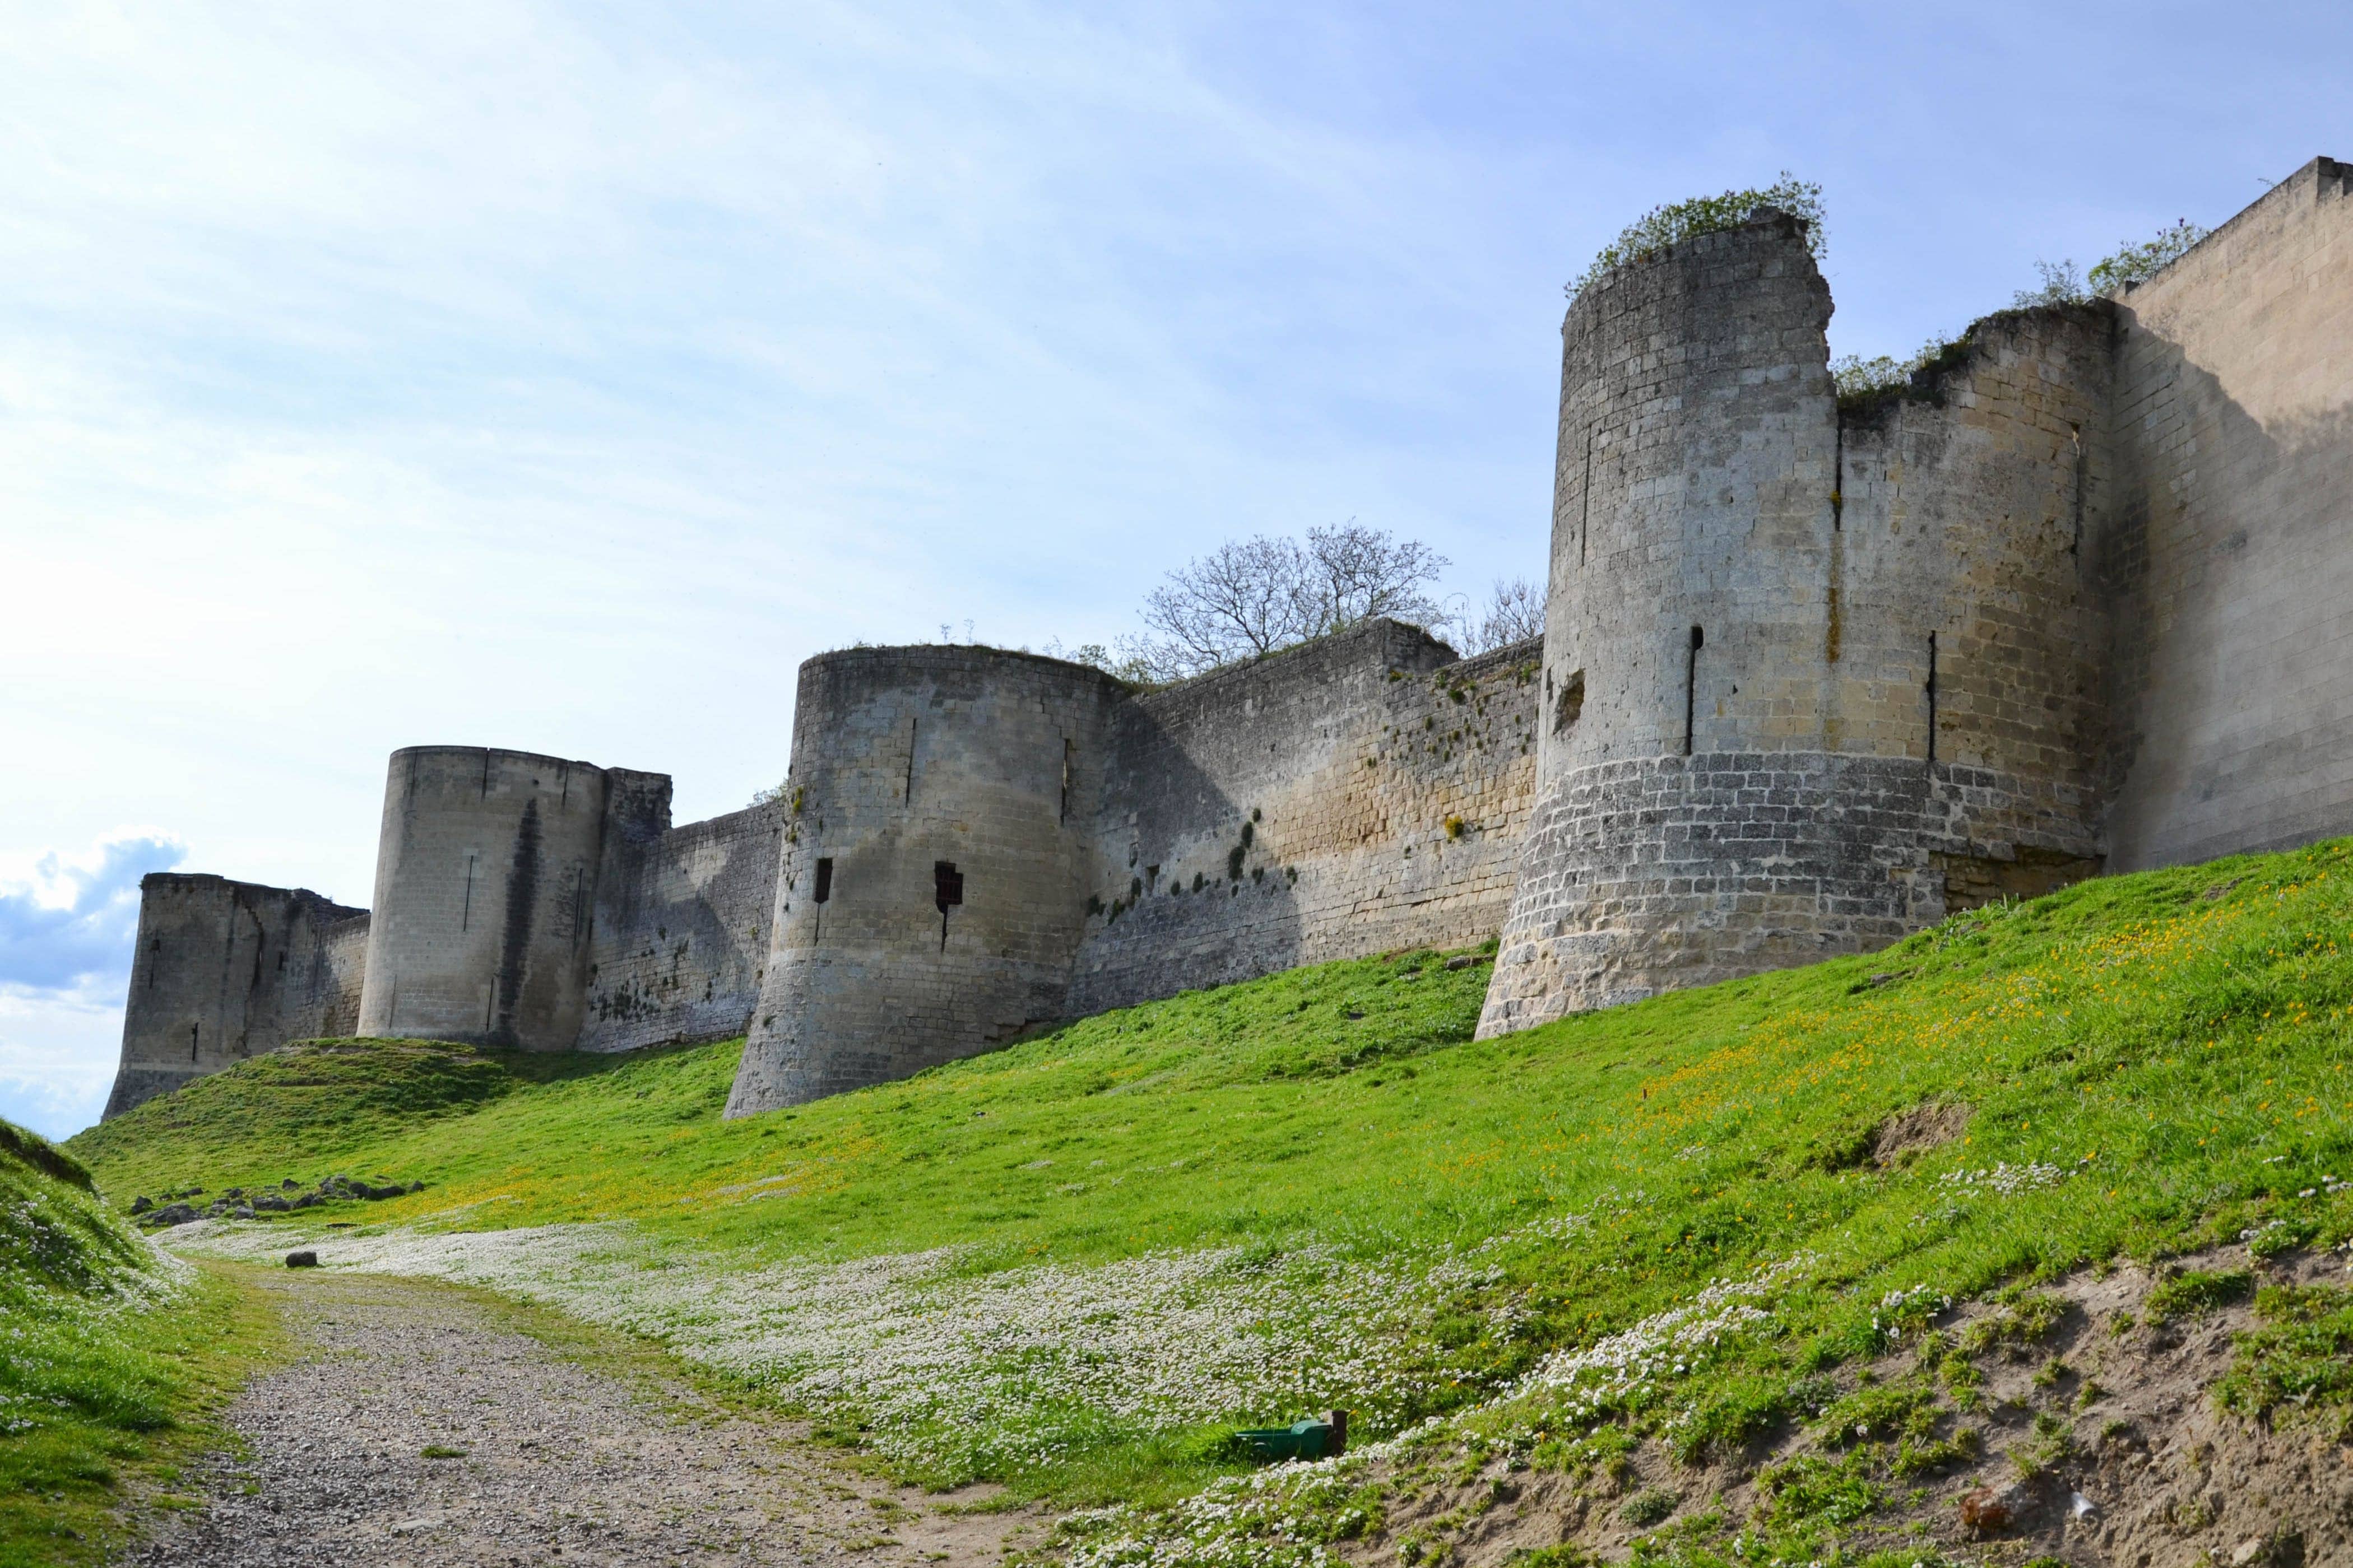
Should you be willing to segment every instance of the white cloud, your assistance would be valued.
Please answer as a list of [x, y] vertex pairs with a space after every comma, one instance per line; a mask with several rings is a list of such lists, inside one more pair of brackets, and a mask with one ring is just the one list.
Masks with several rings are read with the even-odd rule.
[[0, 989], [0, 1115], [55, 1139], [68, 1136], [98, 1121], [118, 1064], [122, 1018], [119, 993], [111, 1005], [69, 996], [16, 994]]

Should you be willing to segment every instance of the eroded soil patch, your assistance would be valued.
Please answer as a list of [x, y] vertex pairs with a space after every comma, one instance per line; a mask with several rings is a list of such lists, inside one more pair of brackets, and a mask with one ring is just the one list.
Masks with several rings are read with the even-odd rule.
[[[1556, 1561], [1746, 1562], [1736, 1542], [1773, 1513], [1772, 1474], [1852, 1477], [1880, 1500], [1839, 1531], [1849, 1552], [1915, 1552], [1921, 1560], [2008, 1565], [2040, 1561], [2137, 1568], [2226, 1564], [2267, 1568], [2353, 1563], [2353, 1458], [2327, 1423], [2243, 1419], [2218, 1409], [2212, 1390], [2232, 1364], [2234, 1337], [2256, 1326], [2256, 1307], [2244, 1290], [2167, 1314], [2149, 1273], [2129, 1265], [2103, 1275], [2079, 1274], [2003, 1305], [1977, 1302], [1940, 1317], [1934, 1369], [1910, 1345], [1824, 1380], [1828, 1408], [1853, 1412], [1908, 1388], [1922, 1391], [1915, 1456], [1945, 1444], [1947, 1454], [1894, 1474], [1893, 1426], [1866, 1433], [1831, 1426], [1820, 1416], [1784, 1420], [1740, 1451], [1683, 1466], [1656, 1440], [1639, 1441], [1615, 1463], [1568, 1474], [1506, 1451], [1477, 1466], [1439, 1465], [1389, 1475], [1383, 1526], [1335, 1550], [1366, 1568], [1399, 1563], [1495, 1568], [1526, 1553], [1567, 1547]], [[2177, 1261], [2163, 1272], [2173, 1279], [2253, 1275], [2253, 1284], [2353, 1286], [2340, 1255], [2291, 1254], [2263, 1261], [2235, 1247]], [[1963, 1377], [1947, 1371], [1958, 1348], [1969, 1347]]]

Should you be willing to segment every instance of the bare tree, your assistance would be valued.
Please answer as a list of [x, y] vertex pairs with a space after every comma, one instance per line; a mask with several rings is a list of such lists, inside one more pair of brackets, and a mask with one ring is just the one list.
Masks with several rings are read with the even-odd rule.
[[1326, 635], [1376, 616], [1386, 616], [1428, 626], [1440, 625], [1447, 616], [1442, 607], [1430, 597], [1425, 585], [1436, 583], [1449, 562], [1418, 541], [1395, 541], [1388, 532], [1366, 528], [1352, 521], [1336, 528], [1310, 530], [1304, 553], [1307, 569], [1299, 587], [1303, 597], [1300, 617], [1308, 636]]
[[1482, 653], [1545, 634], [1546, 593], [1543, 587], [1525, 578], [1494, 581], [1488, 602], [1474, 622], [1467, 613], [1462, 618], [1466, 654]]
[[1160, 638], [1160, 656], [1150, 662], [1185, 675], [1272, 651], [1302, 638], [1300, 588], [1307, 574], [1306, 554], [1292, 540], [1262, 537], [1225, 544], [1168, 574], [1166, 583], [1150, 593], [1141, 616]]
[[1141, 617], [1155, 637], [1122, 641], [1122, 669], [1157, 682], [1181, 679], [1345, 628], [1371, 616], [1385, 616], [1428, 625], [1443, 623], [1447, 614], [1426, 592], [1448, 563], [1426, 545], [1352, 521], [1337, 527], [1310, 529], [1305, 543], [1268, 535], [1229, 543], [1176, 571], [1147, 597]]

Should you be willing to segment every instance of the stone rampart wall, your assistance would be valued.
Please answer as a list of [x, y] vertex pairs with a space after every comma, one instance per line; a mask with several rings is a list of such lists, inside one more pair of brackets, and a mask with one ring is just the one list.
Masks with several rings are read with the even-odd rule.
[[1840, 410], [1827, 368], [1829, 297], [1795, 222], [1772, 216], [1630, 263], [1582, 292], [1567, 316], [1536, 829], [1527, 835], [1482, 1031], [1497, 1034], [1574, 1011], [1884, 942], [1946, 911], [1948, 877], [1965, 899], [2028, 880], [2052, 886], [2098, 868], [2094, 796], [2105, 625], [2083, 567], [2086, 512], [2102, 480], [2111, 317], [2105, 307], [2020, 312], [1982, 322], [1949, 363], [1863, 409]]
[[770, 1109], [897, 1078], [980, 1051], [1068, 1014], [1071, 971], [1097, 857], [1089, 808], [1102, 788], [1106, 714], [1124, 689], [1099, 670], [1035, 656], [963, 645], [831, 652], [803, 665], [795, 717], [789, 827], [765, 977], [729, 1111]]
[[1903, 390], [1841, 407], [1827, 370], [1830, 295], [1796, 220], [1777, 213], [1643, 257], [1583, 289], [1566, 317], [1546, 637], [1468, 661], [1418, 629], [1385, 621], [1140, 698], [1095, 670], [998, 649], [846, 649], [803, 666], [786, 800], [672, 831], [668, 778], [510, 752], [417, 747], [392, 759], [373, 916], [301, 893], [194, 876], [149, 878], [112, 1112], [283, 1039], [360, 1030], [601, 1051], [749, 1032], [734, 1113], [904, 1076], [1057, 1019], [1333, 958], [1504, 936], [1482, 1032], [1888, 942], [1953, 910], [2085, 876], [2353, 833], [2353, 167], [2316, 159], [2158, 275], [2108, 301], [1997, 313]]
[[1566, 317], [1545, 679], [1554, 710], [1546, 739], [1545, 774], [1606, 761], [1706, 750], [1818, 749], [1822, 726], [1837, 430], [1823, 335], [1831, 302], [1795, 220], [1778, 217], [1680, 245], [1648, 263], [1620, 268], [1582, 291]]
[[1929, 759], [2050, 780], [2077, 793], [2088, 820], [2105, 726], [2105, 616], [2094, 577], [2090, 532], [2110, 489], [2105, 426], [2116, 319], [2106, 304], [2006, 312], [1975, 324], [1961, 350], [1911, 388], [1842, 412], [1831, 679], [1835, 689], [1822, 743], [1831, 751]]

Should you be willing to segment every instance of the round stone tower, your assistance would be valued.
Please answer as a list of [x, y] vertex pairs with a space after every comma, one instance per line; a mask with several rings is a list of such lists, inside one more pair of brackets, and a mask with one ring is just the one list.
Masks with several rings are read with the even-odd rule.
[[1580, 291], [1566, 320], [1536, 805], [1481, 1030], [1493, 1035], [1577, 1011], [1887, 942], [1961, 904], [2006, 891], [2040, 891], [2096, 868], [2089, 800], [2099, 696], [2091, 687], [2103, 630], [2083, 591], [2083, 512], [2101, 471], [2097, 419], [2108, 362], [2105, 319], [2096, 310], [2035, 311], [1993, 318], [1911, 388], [1842, 411], [1826, 367], [1831, 299], [1796, 219], [1774, 213], [1618, 268]]
[[588, 763], [514, 752], [458, 747], [412, 747], [394, 752], [390, 762], [359, 1024], [362, 1035], [421, 1037], [537, 1050], [571, 1049], [585, 1015], [586, 956], [608, 795], [606, 771]]
[[1092, 841], [1107, 708], [1123, 689], [1101, 671], [1047, 658], [967, 645], [845, 650], [808, 659], [800, 669], [790, 778], [789, 819], [766, 974], [727, 1113], [744, 1115], [896, 1079], [1006, 1042], [1030, 1026], [1060, 1018], [1095, 876]]

